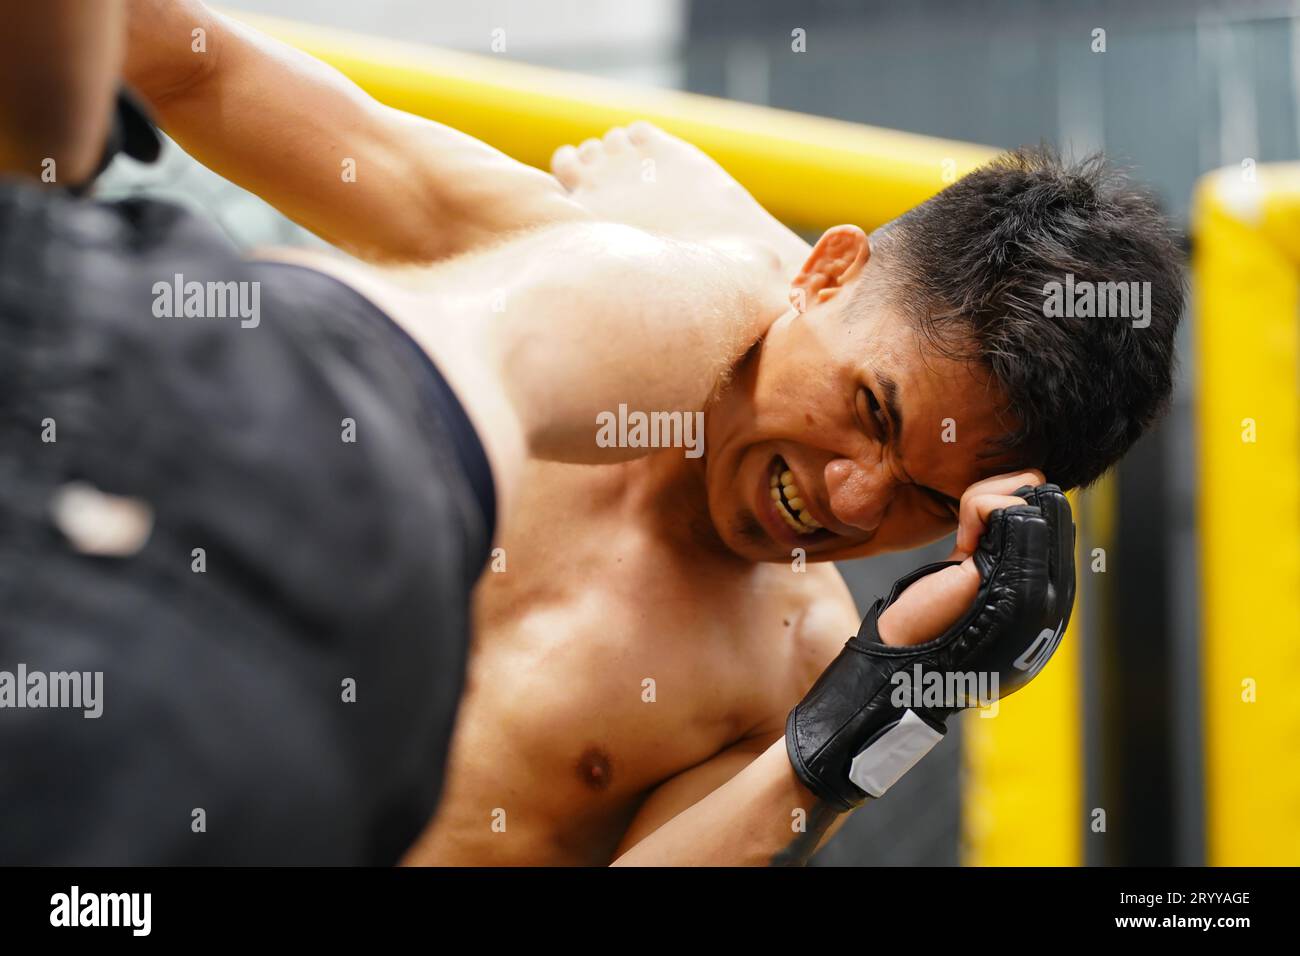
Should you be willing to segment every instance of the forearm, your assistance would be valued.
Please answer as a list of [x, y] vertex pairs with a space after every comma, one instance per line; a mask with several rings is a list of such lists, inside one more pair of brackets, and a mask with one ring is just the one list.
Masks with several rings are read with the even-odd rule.
[[723, 785], [667, 822], [618, 858], [613, 865], [649, 866], [802, 865], [846, 816], [826, 807], [798, 781], [789, 763], [783, 737]]
[[[194, 2], [165, 8], [135, 0], [128, 78], [154, 106], [164, 128], [192, 155], [227, 178], [264, 198], [284, 214], [331, 242], [364, 257], [379, 260], [430, 261], [463, 252], [507, 232], [548, 222], [587, 218], [551, 176], [510, 159], [485, 144], [448, 127], [383, 106], [334, 69], [308, 55]], [[204, 30], [205, 52], [192, 51], [192, 30]]]

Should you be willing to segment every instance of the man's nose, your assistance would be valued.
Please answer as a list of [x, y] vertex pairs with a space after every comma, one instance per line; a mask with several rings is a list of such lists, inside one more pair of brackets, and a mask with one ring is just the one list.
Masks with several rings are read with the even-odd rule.
[[868, 533], [874, 532], [882, 522], [896, 492], [898, 481], [882, 462], [869, 465], [841, 458], [828, 464], [825, 471], [830, 509], [839, 521]]

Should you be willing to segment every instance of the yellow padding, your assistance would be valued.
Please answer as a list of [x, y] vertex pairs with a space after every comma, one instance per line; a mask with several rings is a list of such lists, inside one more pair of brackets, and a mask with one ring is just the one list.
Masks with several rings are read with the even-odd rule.
[[1198, 508], [1202, 594], [1207, 863], [1214, 865], [1300, 865], [1300, 398], [1300, 164], [1259, 167], [1253, 183], [1236, 167], [1209, 174], [1198, 183], [1193, 210], [1196, 325], [1195, 368], [1200, 484]]
[[521, 64], [501, 57], [471, 55], [231, 11], [240, 19], [333, 65], [382, 102], [462, 130], [531, 165], [547, 169], [552, 152], [561, 145], [600, 136], [610, 127], [645, 118], [701, 147], [751, 191], [763, 206], [792, 227], [818, 230], [846, 221], [869, 229], [890, 220], [996, 154], [993, 148], [894, 131], [692, 94], [625, 85], [591, 77]]

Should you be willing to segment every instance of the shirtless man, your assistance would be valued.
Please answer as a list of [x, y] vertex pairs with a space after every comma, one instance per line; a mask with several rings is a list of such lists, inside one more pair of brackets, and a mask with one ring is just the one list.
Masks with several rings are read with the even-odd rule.
[[[592, 442], [593, 415], [622, 401], [692, 415], [784, 307], [775, 258], [742, 242], [687, 242], [583, 216], [435, 266], [380, 270], [304, 256], [244, 259], [211, 224], [165, 200], [95, 201], [82, 195], [117, 151], [148, 161], [160, 145], [150, 123], [118, 89], [125, 30], [125, 0], [103, 0], [89, 20], [82, 0], [53, 0], [17, 9], [0, 44], [9, 71], [0, 90], [0, 468], [3, 474], [0, 647], [0, 802], [10, 809], [0, 833], [0, 860], [11, 863], [396, 863], [434, 813], [469, 650], [470, 593], [490, 554], [495, 524], [511, 525], [525, 453], [569, 461], [622, 460], [639, 452]], [[94, 720], [68, 722], [48, 713], [73, 703]], [[220, 837], [194, 838], [207, 830], [191, 815], [219, 820]], [[514, 308], [493, 308], [499, 290]]]
[[[992, 510], [1020, 502], [1009, 493], [1048, 475], [1067, 488], [1096, 479], [1150, 423], [1169, 390], [1172, 337], [1182, 302], [1174, 250], [1150, 204], [1108, 181], [1099, 165], [1070, 169], [1029, 153], [975, 175], [870, 239], [855, 226], [830, 229], [812, 249], [773, 220], [707, 156], [653, 128], [638, 124], [556, 154], [553, 180], [451, 130], [380, 107], [334, 71], [194, 4], [175, 4], [135, 19], [128, 76], [153, 104], [166, 128], [190, 153], [326, 238], [366, 258], [424, 260], [469, 253], [512, 232], [564, 221], [613, 220], [675, 237], [758, 241], [787, 275], [793, 304], [739, 364], [706, 418], [705, 456], [693, 460], [674, 448], [611, 468], [531, 462], [514, 516], [498, 537], [505, 563], [478, 587], [475, 637], [442, 808], [407, 860], [435, 864], [765, 863], [790, 856], [790, 808], [816, 804], [792, 773], [783, 734], [787, 714], [858, 626], [858, 613], [831, 561], [914, 547], [957, 529], [956, 557], [969, 557]], [[1067, 272], [1110, 280], [1147, 279], [1156, 287], [1151, 323], [1142, 331], [1045, 322], [1032, 297], [1047, 277]], [[937, 633], [969, 604], [976, 585], [966, 563], [895, 621], [894, 643], [916, 643]], [[811, 854], [832, 817], [818, 814], [815, 839], [798, 841], [798, 858]], [[343, 156], [357, 159], [359, 182], [342, 184], [337, 171]], [[207, 29], [208, 55], [190, 56], [190, 30]], [[643, 159], [656, 161], [656, 183], [640, 180]], [[581, 395], [581, 383], [557, 383], [557, 394]]]

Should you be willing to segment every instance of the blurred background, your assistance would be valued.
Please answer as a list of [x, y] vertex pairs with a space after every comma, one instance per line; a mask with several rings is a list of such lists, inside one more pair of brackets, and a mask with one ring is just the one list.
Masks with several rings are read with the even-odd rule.
[[[675, 89], [995, 147], [1050, 141], [1077, 155], [1101, 149], [1152, 189], [1186, 236], [1197, 178], [1217, 169], [1300, 159], [1300, 3], [1170, 0], [1107, 3], [1090, 0], [890, 0], [370, 0], [241, 0], [235, 8], [407, 41], [507, 58], [641, 85]], [[1192, 864], [1219, 860], [1208, 853], [1201, 601], [1196, 502], [1198, 483], [1194, 301], [1184, 331], [1178, 391], [1167, 421], [1139, 444], [1110, 479], [1084, 495], [1080, 506], [1082, 555], [1105, 546], [1105, 572], [1081, 560], [1081, 608], [1074, 634], [1078, 657], [1076, 734], [1079, 756], [1068, 854], [1048, 860], [1029, 852], [1011, 862], [1071, 862], [1097, 865]], [[989, 774], [987, 760], [972, 769], [969, 735], [953, 733], [888, 795], [858, 814], [816, 863], [894, 865], [981, 862], [962, 841], [971, 834], [969, 773]], [[205, 210], [239, 245], [316, 242], [255, 198], [207, 172], [171, 145], [162, 165], [148, 170], [119, 160], [101, 190], [111, 196], [147, 191]], [[841, 566], [862, 610], [902, 572], [948, 552], [943, 543], [922, 554], [891, 555]], [[1272, 756], [1293, 766], [1260, 766], [1260, 787], [1300, 762], [1300, 739], [1290, 751]], [[1279, 840], [1296, 841], [1295, 816], [1280, 825]], [[806, 32], [806, 53], [791, 51], [794, 29]], [[489, 50], [494, 30], [505, 30], [506, 50]], [[1034, 786], [995, 778], [984, 787]], [[1097, 830], [1095, 809], [1105, 809], [1105, 828]], [[1300, 863], [1300, 844], [1283, 851]], [[1299, 523], [1280, 529], [1294, 541]]]

